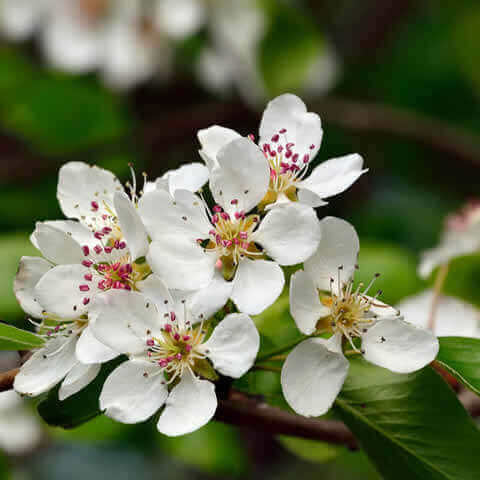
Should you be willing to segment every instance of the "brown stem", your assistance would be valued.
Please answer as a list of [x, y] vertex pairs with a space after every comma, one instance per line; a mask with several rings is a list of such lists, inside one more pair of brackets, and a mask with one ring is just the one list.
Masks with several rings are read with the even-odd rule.
[[14, 369], [0, 373], [0, 392], [6, 391], [12, 389], [15, 377], [19, 371], [19, 367]]

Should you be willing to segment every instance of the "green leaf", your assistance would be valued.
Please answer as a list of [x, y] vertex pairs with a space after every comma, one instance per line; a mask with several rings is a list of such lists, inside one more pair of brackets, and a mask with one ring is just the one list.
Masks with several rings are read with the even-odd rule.
[[440, 348], [437, 358], [437, 362], [460, 381], [468, 388], [480, 396], [480, 339], [460, 337], [443, 337], [439, 338]]
[[40, 415], [49, 425], [68, 429], [77, 427], [101, 414], [99, 407], [99, 397], [104, 383], [108, 375], [121, 363], [126, 359], [122, 356], [112, 361], [102, 365], [102, 369], [93, 382], [76, 394], [62, 401], [58, 400], [58, 395], [59, 385], [48, 393], [47, 398], [40, 403], [37, 408]]
[[0, 350], [28, 350], [41, 347], [45, 341], [40, 337], [30, 332], [6, 324], [0, 323]]
[[204, 427], [190, 434], [179, 437], [169, 437], [158, 435], [158, 440], [162, 449], [175, 458], [189, 465], [211, 474], [241, 477], [248, 471], [248, 458], [243, 444], [235, 428], [218, 422], [211, 422]]
[[260, 67], [268, 92], [273, 96], [283, 93], [300, 89], [305, 81], [310, 68], [317, 57], [321, 54], [324, 47], [324, 40], [313, 22], [297, 9], [277, 4], [272, 12], [271, 23], [260, 45]]
[[480, 432], [456, 397], [453, 391], [433, 369], [429, 368], [407, 375], [400, 375], [372, 365], [361, 359], [356, 359], [351, 362], [349, 375], [342, 391], [336, 402], [336, 410], [355, 435], [371, 460], [386, 480], [446, 480], [472, 480], [480, 478]]
[[344, 448], [323, 442], [301, 438], [285, 436], [278, 436], [277, 439], [284, 448], [296, 456], [303, 460], [315, 463], [325, 463], [332, 460], [345, 451]]

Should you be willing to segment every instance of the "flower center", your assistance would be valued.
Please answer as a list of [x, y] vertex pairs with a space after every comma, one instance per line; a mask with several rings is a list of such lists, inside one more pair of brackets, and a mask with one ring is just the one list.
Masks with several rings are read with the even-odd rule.
[[[303, 178], [307, 171], [310, 160], [310, 154], [304, 154], [300, 159], [300, 155], [295, 149], [295, 144], [288, 141], [286, 128], [282, 128], [271, 137], [271, 143], [264, 142], [261, 146], [264, 154], [269, 164], [270, 170], [269, 190], [258, 206], [262, 210], [268, 205], [276, 202], [280, 195], [284, 195], [291, 201], [297, 201], [297, 183]], [[311, 144], [309, 148], [311, 150], [315, 149], [315, 145]]]
[[201, 346], [205, 338], [206, 333], [203, 329], [203, 321], [198, 327], [192, 327], [187, 321], [184, 327], [177, 321], [175, 313], [171, 311], [170, 315], [170, 323], [165, 324], [163, 328], [161, 337], [148, 336], [146, 343], [147, 347], [146, 356], [149, 361], [161, 367], [162, 371], [168, 379], [168, 383], [172, 383], [176, 378], [181, 377], [185, 369], [197, 370], [197, 364], [206, 358]]
[[245, 216], [244, 211], [235, 212], [233, 219], [218, 205], [213, 208], [214, 213], [211, 218], [212, 223], [214, 228], [210, 230], [208, 239], [198, 239], [197, 242], [205, 247], [206, 250], [217, 254], [221, 265], [224, 277], [228, 280], [232, 278], [240, 259], [245, 257], [252, 258], [258, 258], [264, 254], [251, 239], [251, 236], [259, 222], [260, 218], [258, 215], [251, 215]]

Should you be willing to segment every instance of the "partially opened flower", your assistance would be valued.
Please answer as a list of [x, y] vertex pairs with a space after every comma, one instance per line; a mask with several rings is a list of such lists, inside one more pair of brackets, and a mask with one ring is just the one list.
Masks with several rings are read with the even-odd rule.
[[441, 265], [445, 265], [453, 259], [480, 251], [480, 203], [477, 201], [472, 201], [466, 205], [458, 212], [447, 217], [444, 230], [440, 242], [438, 246], [423, 253], [419, 267], [419, 275], [424, 278], [428, 277], [434, 269]]
[[224, 278], [225, 302], [230, 296], [241, 311], [251, 314], [257, 314], [273, 303], [280, 294], [284, 285], [284, 275], [279, 265], [293, 265], [301, 262], [313, 254], [320, 239], [319, 222], [312, 208], [297, 204], [269, 212], [264, 218], [252, 212], [265, 195], [268, 187], [269, 170], [262, 153], [251, 141], [245, 138], [239, 138], [228, 144], [219, 152], [218, 161], [221, 167], [211, 171], [210, 188], [217, 204], [211, 213], [202, 198], [185, 190], [176, 190], [173, 197], [166, 191], [156, 190], [145, 194], [138, 203], [142, 219], [152, 240], [147, 259], [152, 268], [171, 288], [189, 291], [208, 288], [215, 276], [216, 270], [220, 270]]
[[476, 307], [461, 300], [450, 296], [441, 295], [437, 298], [433, 290], [427, 290], [419, 294], [404, 299], [396, 306], [401, 310], [403, 315], [413, 324], [423, 328], [429, 328], [429, 324], [433, 323], [433, 332], [437, 337], [454, 336], [480, 338], [480, 312]]
[[[315, 167], [307, 177], [309, 166], [319, 150], [323, 134], [320, 118], [317, 114], [308, 111], [301, 99], [291, 94], [284, 94], [271, 101], [264, 112], [260, 126], [260, 137], [258, 145], [264, 156], [264, 161], [269, 171], [269, 180], [267, 192], [260, 202], [260, 206], [264, 207], [297, 201], [315, 207], [326, 205], [325, 199], [340, 193], [347, 189], [367, 170], [363, 168], [363, 159], [357, 153], [329, 160]], [[220, 126], [214, 126], [198, 132], [198, 137], [202, 146], [200, 154], [212, 172], [220, 168], [218, 158], [224, 147], [241, 136], [234, 131]]]
[[40, 443], [42, 436], [42, 429], [39, 421], [33, 412], [28, 407], [25, 400], [20, 397], [15, 391], [8, 391], [0, 392], [0, 449], [10, 454], [23, 454], [32, 450]]
[[186, 301], [174, 302], [167, 289], [157, 286], [154, 302], [139, 293], [107, 292], [97, 297], [94, 304], [95, 320], [92, 326], [94, 334], [103, 342], [129, 356], [129, 360], [117, 367], [106, 380], [100, 398], [100, 406], [107, 416], [124, 423], [136, 423], [145, 421], [165, 405], [157, 424], [158, 431], [167, 435], [176, 436], [192, 432], [207, 423], [214, 415], [217, 405], [214, 382], [218, 372], [229, 377], [238, 378], [250, 369], [256, 357], [259, 347], [259, 335], [252, 320], [246, 314], [229, 314], [214, 329], [209, 337], [204, 318], [192, 318]]
[[[291, 407], [297, 412], [306, 416], [316, 416], [324, 414], [329, 409], [342, 387], [348, 372], [349, 364], [344, 354], [344, 344], [370, 362], [398, 373], [409, 373], [422, 368], [435, 358], [439, 348], [438, 341], [431, 332], [416, 327], [404, 321], [397, 310], [379, 301], [376, 296], [368, 296], [374, 280], [365, 288], [360, 284], [354, 288], [353, 276], [359, 249], [359, 238], [352, 226], [345, 221], [332, 217], [327, 217], [321, 221], [322, 238], [317, 251], [291, 279], [290, 294], [290, 311], [301, 333], [314, 336], [297, 345], [288, 356], [282, 369], [281, 379], [284, 396]], [[325, 339], [315, 335], [331, 333], [331, 338]]]

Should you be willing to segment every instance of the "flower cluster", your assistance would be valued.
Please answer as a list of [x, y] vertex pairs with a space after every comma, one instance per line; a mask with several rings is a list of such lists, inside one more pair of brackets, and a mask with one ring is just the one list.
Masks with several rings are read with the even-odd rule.
[[22, 258], [15, 284], [16, 297], [46, 343], [24, 364], [14, 381], [17, 393], [35, 396], [59, 384], [60, 401], [74, 395], [95, 379], [103, 364], [117, 357], [126, 358], [106, 379], [99, 400], [100, 409], [108, 416], [124, 423], [142, 422], [161, 410], [156, 428], [165, 435], [180, 435], [196, 430], [213, 418], [217, 404], [215, 385], [220, 376], [239, 378], [254, 366], [261, 339], [251, 315], [259, 314], [276, 301], [285, 287], [283, 267], [303, 264], [290, 281], [290, 311], [300, 331], [310, 337], [292, 349], [283, 366], [281, 378], [285, 398], [294, 410], [303, 415], [319, 415], [327, 411], [341, 388], [349, 367], [346, 356], [351, 352], [363, 355], [366, 360], [396, 372], [409, 372], [422, 368], [436, 357], [439, 345], [434, 334], [405, 322], [398, 311], [370, 294], [375, 278], [366, 286], [353, 284], [359, 241], [354, 229], [345, 221], [328, 216], [319, 222], [315, 208], [324, 205], [326, 199], [344, 191], [364, 173], [362, 158], [356, 154], [329, 160], [311, 169], [322, 139], [321, 118], [307, 110], [300, 98], [287, 94], [270, 101], [261, 121], [258, 141], [217, 125], [199, 132], [200, 154], [206, 165], [193, 163], [171, 171], [137, 191], [135, 176], [125, 190], [113, 173], [77, 161], [61, 167], [57, 192], [61, 208], [68, 220], [38, 222], [30, 239], [43, 256]]

